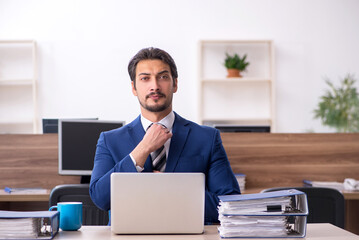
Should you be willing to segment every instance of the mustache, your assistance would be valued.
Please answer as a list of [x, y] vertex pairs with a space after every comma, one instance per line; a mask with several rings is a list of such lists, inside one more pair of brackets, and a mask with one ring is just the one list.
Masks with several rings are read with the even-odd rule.
[[166, 97], [166, 95], [160, 92], [153, 92], [149, 93], [147, 96], [146, 94], [146, 99], [153, 95], [159, 95], [161, 97]]

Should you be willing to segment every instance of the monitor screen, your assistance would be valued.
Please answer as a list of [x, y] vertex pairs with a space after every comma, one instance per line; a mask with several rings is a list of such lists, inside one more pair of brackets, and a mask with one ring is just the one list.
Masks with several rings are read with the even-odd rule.
[[125, 122], [119, 121], [84, 120], [69, 120], [59, 119], [58, 133], [59, 141], [59, 174], [66, 175], [83, 175], [81, 176], [91, 175], [98, 138], [101, 132], [118, 128], [123, 126]]
[[235, 125], [215, 125], [214, 127], [220, 131], [221, 132], [270, 132], [270, 126], [253, 126], [247, 125], [249, 126]]
[[[58, 119], [42, 119], [43, 132], [44, 134], [53, 133], [58, 133]], [[71, 120], [98, 120], [98, 118], [71, 118]]]
[[49, 133], [58, 133], [58, 119], [42, 119], [43, 131], [44, 134]]

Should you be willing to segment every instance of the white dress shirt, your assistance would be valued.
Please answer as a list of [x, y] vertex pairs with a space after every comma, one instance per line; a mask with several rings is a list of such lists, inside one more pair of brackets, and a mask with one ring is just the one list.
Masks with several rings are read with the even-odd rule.
[[[156, 123], [159, 123], [165, 126], [171, 133], [172, 131], [172, 129], [175, 118], [175, 115], [173, 111], [172, 110], [169, 114], [158, 122]], [[153, 123], [141, 115], [141, 120], [142, 126], [145, 132], [146, 132], [147, 128]], [[168, 154], [171, 140], [171, 138], [165, 142], [164, 147], [166, 151], [166, 159], [168, 158]], [[136, 160], [133, 157], [131, 153], [130, 156], [138, 172], [142, 172], [143, 170], [144, 169], [136, 164]]]

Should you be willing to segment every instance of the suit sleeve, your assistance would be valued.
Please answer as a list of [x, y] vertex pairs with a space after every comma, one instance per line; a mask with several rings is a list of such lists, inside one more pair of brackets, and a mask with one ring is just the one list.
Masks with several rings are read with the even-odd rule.
[[240, 194], [240, 190], [236, 179], [234, 175], [229, 162], [221, 140], [220, 135], [218, 130], [216, 130], [214, 136], [213, 140], [211, 156], [210, 163], [207, 173], [206, 184], [207, 188], [206, 189], [205, 219], [206, 223], [218, 222], [218, 213], [217, 209], [219, 201], [218, 196], [223, 195]]
[[94, 162], [94, 166], [91, 177], [90, 186], [89, 190], [92, 201], [101, 209], [106, 210], [106, 211], [110, 209], [110, 177], [113, 172], [137, 172], [137, 171], [129, 155], [125, 156], [123, 159], [115, 160], [112, 153], [106, 142], [106, 133], [101, 133], [98, 141], [97, 146]]

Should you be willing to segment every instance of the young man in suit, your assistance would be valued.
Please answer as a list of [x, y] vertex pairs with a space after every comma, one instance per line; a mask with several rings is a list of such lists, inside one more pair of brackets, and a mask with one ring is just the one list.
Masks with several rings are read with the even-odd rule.
[[[93, 201], [97, 206], [104, 210], [110, 210], [110, 175], [114, 172], [201, 172], [205, 174], [206, 178], [205, 205], [205, 223], [219, 222], [217, 209], [218, 201], [218, 195], [239, 194], [240, 190], [231, 168], [220, 138], [219, 131], [213, 128], [199, 125], [183, 118], [172, 110], [172, 98], [178, 87], [178, 79], [177, 69], [174, 61], [168, 53], [158, 48], [146, 48], [139, 51], [130, 61], [128, 69], [132, 85], [132, 91], [140, 103], [141, 115], [132, 122], [118, 129], [102, 133], [99, 137], [90, 185], [90, 194]], [[158, 149], [162, 149], [162, 154], [165, 158], [155, 156]]]

